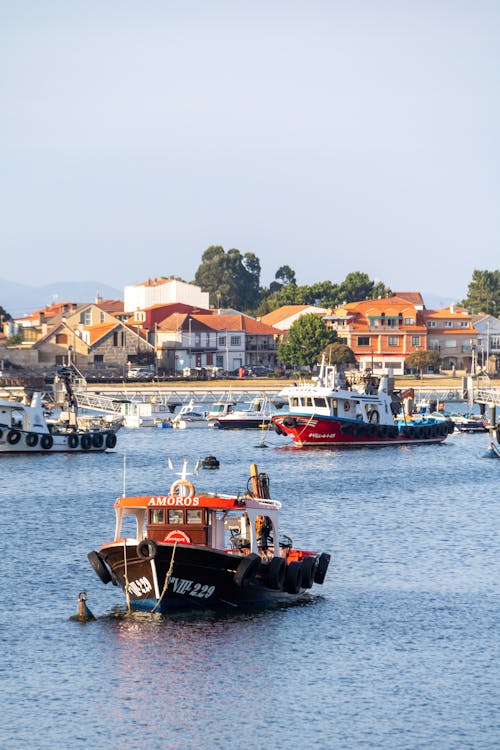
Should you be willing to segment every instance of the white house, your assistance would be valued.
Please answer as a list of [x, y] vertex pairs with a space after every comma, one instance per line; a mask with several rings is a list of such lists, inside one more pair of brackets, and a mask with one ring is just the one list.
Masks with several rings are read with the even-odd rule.
[[148, 279], [148, 281], [134, 285], [127, 285], [124, 289], [124, 312], [134, 312], [139, 309], [145, 309], [157, 304], [183, 303], [209, 310], [209, 294], [201, 291], [200, 287], [174, 279]]

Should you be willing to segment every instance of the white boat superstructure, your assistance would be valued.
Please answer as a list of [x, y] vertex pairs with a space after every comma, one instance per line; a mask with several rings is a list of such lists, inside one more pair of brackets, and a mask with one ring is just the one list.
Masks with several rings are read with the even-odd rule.
[[192, 398], [188, 403], [183, 405], [178, 413], [172, 419], [172, 427], [175, 429], [183, 429], [195, 427], [207, 427], [208, 423], [206, 419], [206, 412], [200, 412], [195, 409], [194, 401]]

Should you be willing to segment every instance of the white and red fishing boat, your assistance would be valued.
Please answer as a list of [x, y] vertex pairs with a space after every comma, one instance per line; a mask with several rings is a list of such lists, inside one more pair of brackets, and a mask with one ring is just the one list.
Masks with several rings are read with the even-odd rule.
[[314, 382], [294, 384], [282, 390], [279, 395], [288, 400], [288, 409], [284, 408], [272, 417], [275, 431], [279, 434], [290, 436], [297, 446], [374, 446], [440, 443], [454, 430], [453, 421], [440, 419], [431, 416], [414, 418], [409, 414], [404, 414], [401, 398], [393, 389], [388, 376], [376, 377], [370, 374], [364, 375], [356, 371], [340, 373], [335, 366], [327, 365], [323, 357], [318, 377]]
[[[183, 470], [166, 495], [160, 491], [132, 497], [122, 496], [115, 501], [116, 524], [114, 538], [87, 556], [102, 583], [111, 582], [124, 590], [129, 608], [163, 613], [175, 608], [206, 608], [259, 606], [296, 600], [308, 592], [314, 583], [323, 584], [331, 555], [296, 549], [290, 538], [281, 535], [279, 522], [280, 502], [269, 498], [269, 479], [253, 465], [246, 492], [235, 494], [214, 494], [197, 490], [189, 480], [185, 460]], [[135, 529], [134, 537], [124, 537], [122, 527], [127, 517], [132, 517]]]

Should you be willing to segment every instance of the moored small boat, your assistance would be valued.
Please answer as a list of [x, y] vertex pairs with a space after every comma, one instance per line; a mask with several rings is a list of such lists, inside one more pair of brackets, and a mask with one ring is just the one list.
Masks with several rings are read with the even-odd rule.
[[[232, 608], [267, 605], [297, 600], [310, 590], [314, 583], [323, 584], [331, 556], [294, 548], [291, 538], [280, 535], [279, 518], [281, 503], [269, 498], [269, 479], [252, 465], [247, 490], [244, 494], [213, 494], [197, 491], [189, 480], [185, 462], [180, 478], [173, 482], [167, 495], [153, 493], [142, 496], [120, 497], [115, 501], [116, 525], [114, 539], [88, 554], [90, 563], [103, 583], [112, 582], [123, 589], [130, 609], [139, 609], [164, 613], [175, 608]], [[135, 519], [135, 538], [122, 537], [122, 522], [127, 515]]]
[[248, 409], [237, 409], [235, 402], [220, 402], [214, 406], [207, 416], [208, 426], [220, 429], [255, 429], [267, 427], [271, 420], [271, 402], [266, 398], [255, 398], [250, 403]]
[[171, 420], [171, 424], [174, 429], [185, 429], [195, 427], [207, 427], [208, 423], [206, 419], [206, 413], [198, 411], [194, 408], [194, 401], [192, 398], [188, 403], [183, 405], [180, 411]]

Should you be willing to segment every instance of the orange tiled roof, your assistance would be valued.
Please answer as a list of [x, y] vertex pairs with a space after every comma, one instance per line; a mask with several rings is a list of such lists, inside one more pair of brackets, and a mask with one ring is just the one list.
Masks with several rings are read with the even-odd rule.
[[92, 347], [95, 343], [116, 327], [120, 325], [117, 321], [116, 323], [110, 322], [112, 323], [104, 323], [91, 326], [85, 326], [83, 329], [89, 333], [89, 343]]
[[241, 314], [230, 314], [226, 315], [193, 315], [192, 317], [204, 323], [209, 327], [218, 331], [243, 331], [251, 335], [282, 335], [282, 331], [255, 319]]
[[[285, 305], [262, 316], [261, 321], [269, 325], [274, 325], [288, 318], [312, 307], [315, 307], [312, 305]], [[323, 310], [326, 308], [320, 308]]]
[[142, 282], [134, 285], [134, 286], [138, 287], [142, 286], [149, 287], [159, 286], [173, 281], [173, 279], [169, 278], [156, 278], [152, 279], [148, 279], [146, 282]]

